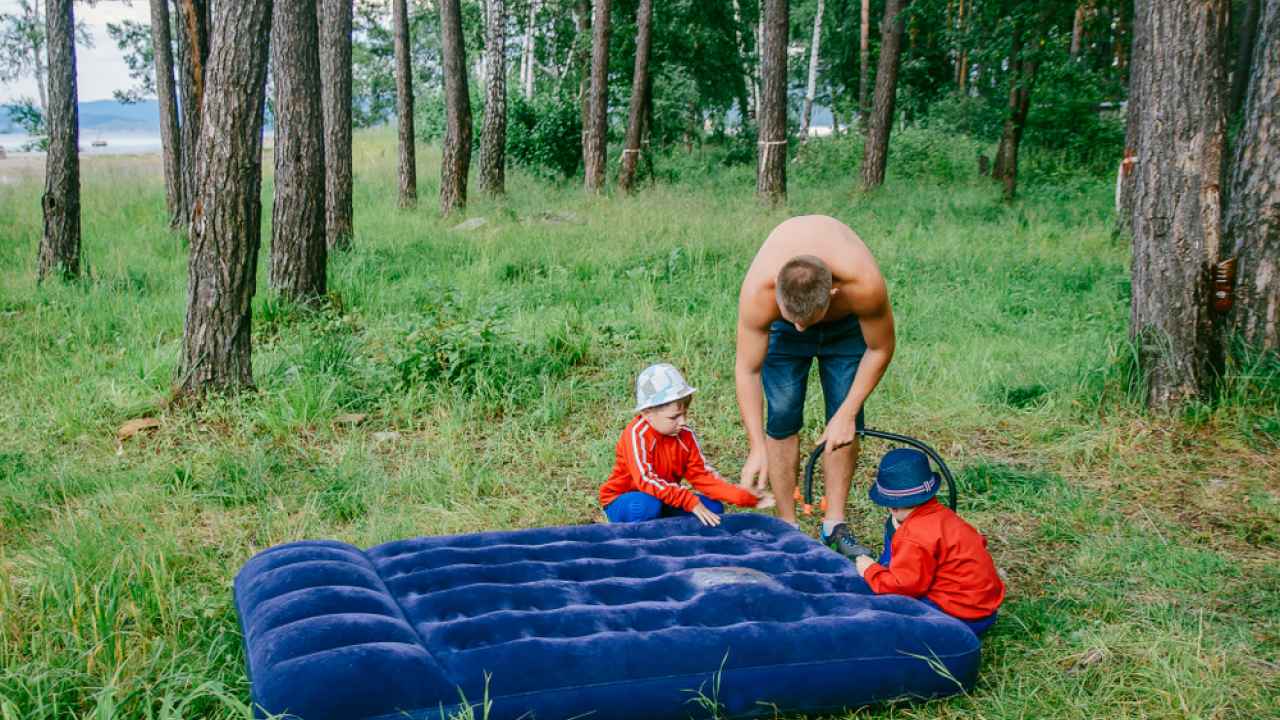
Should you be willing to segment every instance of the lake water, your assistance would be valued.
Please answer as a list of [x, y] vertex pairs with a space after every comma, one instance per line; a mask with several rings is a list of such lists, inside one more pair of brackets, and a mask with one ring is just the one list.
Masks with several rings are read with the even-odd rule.
[[[161, 141], [159, 135], [135, 134], [101, 134], [90, 132], [81, 134], [80, 138], [81, 154], [88, 155], [121, 154], [145, 154], [160, 153]], [[0, 145], [7, 154], [18, 154], [22, 152], [21, 148], [27, 143], [32, 141], [31, 137], [21, 134], [0, 134]], [[93, 142], [106, 142], [105, 146], [94, 147]]]

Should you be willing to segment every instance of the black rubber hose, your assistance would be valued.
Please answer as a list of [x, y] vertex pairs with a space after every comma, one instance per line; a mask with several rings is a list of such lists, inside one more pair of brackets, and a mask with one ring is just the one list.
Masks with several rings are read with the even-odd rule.
[[[933, 448], [921, 441], [908, 436], [871, 429], [858, 429], [857, 435], [863, 437], [873, 437], [913, 447], [923, 452], [936, 464], [948, 487], [948, 504], [953, 511], [957, 508], [957, 491], [953, 475], [943, 459]], [[813, 485], [814, 473], [817, 462], [825, 450], [825, 442], [818, 445], [811, 453], [806, 464], [804, 476], [804, 502], [810, 507], [813, 503]]]

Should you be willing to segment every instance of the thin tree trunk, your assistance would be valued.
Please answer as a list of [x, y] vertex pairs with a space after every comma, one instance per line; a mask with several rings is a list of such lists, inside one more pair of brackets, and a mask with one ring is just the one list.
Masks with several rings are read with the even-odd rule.
[[[1129, 55], [1126, 51], [1124, 40], [1126, 28], [1126, 19], [1123, 6], [1116, 12], [1113, 35], [1113, 64], [1122, 77], [1131, 66]], [[1136, 46], [1136, 23], [1134, 26], [1135, 32], [1130, 38], [1130, 42]]]
[[189, 222], [199, 187], [196, 152], [201, 134], [202, 105], [205, 88], [205, 69], [209, 52], [209, 11], [208, 0], [174, 0], [178, 16], [175, 24], [178, 30], [177, 46], [179, 59], [178, 85], [181, 116], [180, 121], [183, 199], [185, 203], [182, 222]]
[[1008, 110], [993, 169], [992, 178], [1003, 183], [1005, 200], [1012, 201], [1016, 190], [1017, 158], [1029, 108], [1030, 94], [1036, 70], [1036, 62], [1022, 57], [1025, 45], [1023, 28], [1017, 20], [1014, 25], [1009, 59], [1010, 79]]
[[757, 102], [758, 88], [755, 81], [755, 75], [749, 69], [748, 53], [743, 40], [743, 35], [741, 31], [742, 19], [739, 0], [733, 0], [735, 36], [739, 57], [739, 62], [743, 69], [744, 82], [745, 90], [748, 96], [744, 101], [740, 100], [742, 123], [744, 127], [749, 121], [754, 119]]
[[293, 302], [311, 302], [325, 295], [327, 258], [325, 197], [326, 169], [316, 0], [275, 0], [270, 52], [275, 94], [274, 196], [269, 276], [271, 289]]
[[[47, 85], [48, 74], [45, 60], [47, 41], [46, 33], [46, 46], [42, 46], [40, 42], [33, 39], [31, 50], [31, 55], [34, 66], [35, 81], [37, 85], [39, 103], [42, 117], [48, 118], [49, 108], [49, 101]], [[41, 10], [40, 0], [33, 0], [29, 20], [34, 23], [47, 22], [47, 13]]]
[[760, 55], [762, 83], [761, 106], [758, 114], [759, 128], [756, 193], [758, 198], [770, 204], [776, 204], [786, 200], [787, 129], [786, 124], [787, 47], [789, 28], [789, 6], [787, 0], [762, 0], [763, 10], [761, 21], [763, 38]]
[[255, 290], [261, 222], [261, 173], [262, 135], [268, 43], [272, 13], [272, 0], [218, 0], [207, 78], [208, 88], [198, 149], [200, 189], [191, 218], [191, 246], [188, 259], [187, 305], [177, 391], [190, 395], [252, 386], [251, 340], [252, 300]]
[[396, 74], [397, 98], [399, 202], [401, 209], [416, 206], [417, 198], [415, 134], [414, 129], [414, 104], [407, 5], [405, 0], [392, 0], [394, 45]]
[[1069, 55], [1072, 60], [1078, 58], [1082, 45], [1084, 31], [1084, 27], [1088, 12], [1088, 7], [1086, 2], [1078, 3], [1074, 14], [1073, 25]]
[[806, 92], [801, 120], [800, 137], [804, 140], [808, 139], [816, 90], [816, 85], [821, 36], [821, 30], [824, 7], [824, 0], [818, 0], [816, 8], [810, 54]]
[[859, 100], [859, 124], [865, 134], [869, 126], [869, 121], [871, 109], [870, 82], [870, 0], [861, 0], [860, 51]]
[[610, 16], [611, 0], [594, 0], [591, 81], [590, 94], [591, 102], [590, 123], [586, 133], [584, 160], [585, 166], [585, 186], [588, 192], [602, 192], [605, 180], [605, 167], [607, 155], [607, 105], [608, 55], [611, 26]]
[[441, 39], [443, 62], [446, 126], [442, 150], [440, 201], [441, 212], [446, 215], [465, 208], [467, 199], [467, 184], [473, 135], [465, 52], [460, 13], [459, 0], [440, 0]]
[[578, 98], [580, 105], [581, 137], [582, 152], [585, 159], [587, 142], [587, 130], [590, 124], [591, 109], [590, 90], [590, 55], [591, 5], [590, 0], [576, 0], [575, 18], [577, 33], [575, 37], [575, 62], [579, 71], [579, 81]]
[[37, 277], [40, 281], [52, 273], [66, 279], [74, 279], [80, 275], [81, 231], [78, 144], [78, 101], [76, 71], [75, 24], [72, 0], [49, 0], [46, 9], [46, 46], [48, 53], [49, 83], [49, 106], [46, 121], [49, 143], [46, 158], [45, 191], [42, 198], [43, 220], [43, 233], [38, 252]]
[[349, 249], [354, 232], [353, 209], [352, 111], [352, 82], [353, 78], [352, 45], [353, 3], [349, 0], [319, 0], [318, 13], [320, 40], [320, 86], [323, 109], [325, 166], [325, 212], [326, 242], [329, 249], [344, 250]]
[[637, 27], [636, 50], [626, 138], [620, 165], [618, 184], [623, 191], [629, 193], [632, 189], [641, 147], [648, 82], [648, 66], [651, 42], [652, 10], [652, 0], [639, 0], [636, 19]]
[[1235, 45], [1236, 53], [1231, 75], [1231, 98], [1227, 114], [1234, 115], [1241, 107], [1245, 99], [1246, 90], [1250, 81], [1249, 77], [1255, 41], [1259, 25], [1260, 0], [1244, 0], [1244, 14], [1239, 24]]
[[880, 59], [876, 77], [874, 106], [864, 150], [861, 169], [861, 184], [863, 190], [870, 190], [883, 184], [886, 170], [888, 145], [893, 124], [897, 77], [902, 46], [904, 0], [886, 0], [885, 14], [881, 24], [881, 42]]
[[1259, 24], [1252, 64], [1254, 72], [1247, 89], [1244, 123], [1237, 138], [1230, 185], [1230, 200], [1225, 219], [1226, 242], [1237, 261], [1235, 297], [1229, 327], [1253, 347], [1272, 351], [1280, 350], [1280, 2], [1268, 2]]
[[487, 0], [485, 61], [486, 71], [486, 99], [480, 151], [480, 185], [482, 191], [495, 196], [504, 194], [505, 190], [506, 89], [505, 80], [505, 26], [506, 16], [504, 0]]
[[530, 0], [528, 22], [526, 29], [522, 58], [521, 81], [522, 91], [526, 99], [532, 99], [535, 89], [535, 75], [537, 62], [536, 51], [536, 40], [537, 18], [540, 7], [540, 0]]
[[965, 0], [959, 0], [956, 24], [955, 26], [958, 33], [962, 38], [958, 44], [955, 72], [956, 72], [955, 81], [959, 94], [964, 95], [967, 76], [967, 49], [964, 45], [964, 35], [966, 28], [966, 7]]
[[1148, 40], [1145, 68], [1141, 71], [1143, 86], [1132, 220], [1133, 234], [1131, 336], [1137, 344], [1140, 362], [1148, 377], [1148, 405], [1166, 409], [1208, 393], [1217, 363], [1217, 339], [1210, 309], [1209, 269], [1217, 262], [1221, 246], [1222, 210], [1220, 193], [1226, 122], [1224, 49], [1230, 0], [1207, 0], [1197, 3], [1168, 3], [1163, 0], [1139, 0], [1137, 6]]
[[155, 80], [162, 147], [162, 158], [166, 195], [166, 206], [171, 229], [183, 227], [186, 204], [184, 200], [181, 167], [181, 144], [174, 76], [172, 42], [170, 34], [169, 0], [150, 0], [150, 12], [155, 70]]

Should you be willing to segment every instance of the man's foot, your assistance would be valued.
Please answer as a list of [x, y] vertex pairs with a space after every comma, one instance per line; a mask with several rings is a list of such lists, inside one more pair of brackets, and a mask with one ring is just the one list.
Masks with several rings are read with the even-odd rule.
[[842, 522], [834, 527], [830, 535], [821, 532], [821, 542], [850, 560], [862, 555], [874, 557], [870, 549], [859, 543], [846, 524]]

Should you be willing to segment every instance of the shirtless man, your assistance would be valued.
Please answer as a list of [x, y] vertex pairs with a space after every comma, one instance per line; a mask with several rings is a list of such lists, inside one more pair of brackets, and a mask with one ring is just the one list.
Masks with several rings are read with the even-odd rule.
[[[740, 291], [735, 376], [738, 404], [751, 447], [741, 478], [742, 485], [757, 491], [771, 484], [781, 520], [797, 525], [793, 495], [799, 459], [797, 434], [802, 427], [807, 378], [813, 359], [817, 357], [827, 421], [821, 440], [827, 444], [823, 462], [827, 501], [821, 540], [847, 556], [857, 544], [844, 522], [845, 506], [859, 451], [856, 429], [863, 427], [863, 404], [882, 377], [894, 353], [895, 337], [893, 318], [883, 276], [865, 244], [849, 227], [831, 217], [812, 215], [792, 218], [778, 225], [764, 242], [748, 270]], [[768, 424], [762, 421], [761, 404], [768, 399]]]

